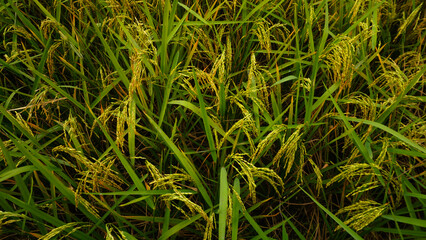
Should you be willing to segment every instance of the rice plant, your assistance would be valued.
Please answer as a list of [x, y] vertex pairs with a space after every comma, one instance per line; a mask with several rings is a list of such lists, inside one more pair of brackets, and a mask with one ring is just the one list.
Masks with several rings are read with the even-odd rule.
[[424, 1], [274, 0], [195, 1], [157, 0], [142, 1], [128, 0], [29, 1], [0, 0], [0, 178], [0, 239], [337, 239], [426, 239], [426, 180], [425, 44], [426, 14]]

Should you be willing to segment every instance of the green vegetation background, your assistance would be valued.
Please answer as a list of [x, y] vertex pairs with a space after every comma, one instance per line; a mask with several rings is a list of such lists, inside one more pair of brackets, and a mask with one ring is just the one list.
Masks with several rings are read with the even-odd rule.
[[0, 177], [0, 239], [398, 239], [426, 239], [425, 120], [425, 63], [426, 8], [422, 0], [313, 0], [155, 1], [117, 0], [11, 1], [0, 0], [0, 7]]

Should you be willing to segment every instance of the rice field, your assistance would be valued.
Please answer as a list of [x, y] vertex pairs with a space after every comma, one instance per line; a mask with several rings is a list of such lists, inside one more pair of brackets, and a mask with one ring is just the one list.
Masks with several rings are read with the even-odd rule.
[[0, 0], [0, 239], [105, 239], [109, 240], [170, 239], [426, 239], [426, 66], [426, 6], [422, 0], [236, 0], [232, 1], [124, 0], [68, 0], [58, 1], [36, 0]]

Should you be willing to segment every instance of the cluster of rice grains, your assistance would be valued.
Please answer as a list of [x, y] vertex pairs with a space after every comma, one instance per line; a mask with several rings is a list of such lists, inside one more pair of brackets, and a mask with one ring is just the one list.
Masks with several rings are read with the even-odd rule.
[[425, 195], [426, 121], [424, 87], [425, 81], [425, 4], [420, 0], [405, 1], [339, 0], [247, 0], [220, 1], [150, 0], [57, 1], [29, 0], [0, 3], [0, 31], [3, 37], [0, 50], [0, 239], [34, 238], [41, 239], [302, 239], [425, 239]]

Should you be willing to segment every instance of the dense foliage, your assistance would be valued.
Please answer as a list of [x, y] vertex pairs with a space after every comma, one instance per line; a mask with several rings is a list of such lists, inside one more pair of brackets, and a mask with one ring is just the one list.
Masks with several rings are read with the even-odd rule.
[[73, 0], [57, 1], [35, 0], [0, 0], [0, 81], [0, 239], [350, 239], [407, 239], [426, 238], [426, 116], [425, 73], [426, 7], [422, 0], [401, 1], [397, 0], [273, 0], [197, 1]]

